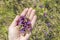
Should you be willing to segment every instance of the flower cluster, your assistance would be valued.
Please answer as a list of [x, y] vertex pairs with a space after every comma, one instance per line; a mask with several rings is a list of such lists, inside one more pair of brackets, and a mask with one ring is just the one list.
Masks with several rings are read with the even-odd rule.
[[23, 27], [20, 29], [20, 32], [24, 32], [22, 33], [27, 32], [28, 32], [32, 30], [31, 23], [31, 21], [25, 16], [21, 16], [18, 21], [20, 22], [18, 24]]

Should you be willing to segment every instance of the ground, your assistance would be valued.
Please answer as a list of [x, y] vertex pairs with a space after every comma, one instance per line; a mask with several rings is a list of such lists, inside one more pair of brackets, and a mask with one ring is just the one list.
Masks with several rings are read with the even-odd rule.
[[31, 7], [36, 10], [37, 19], [36, 24], [33, 29], [32, 32], [32, 36], [31, 34], [30, 40], [60, 40], [60, 0], [0, 0], [0, 40], [8, 40], [8, 28], [11, 23], [17, 14], [19, 15], [23, 10], [23, 9], [29, 7], [27, 8]]

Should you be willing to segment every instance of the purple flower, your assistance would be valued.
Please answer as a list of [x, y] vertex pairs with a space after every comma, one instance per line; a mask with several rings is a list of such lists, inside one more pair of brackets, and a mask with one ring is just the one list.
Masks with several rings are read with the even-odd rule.
[[25, 16], [21, 16], [19, 20], [24, 20], [26, 17]]
[[32, 23], [29, 21], [25, 23], [28, 25], [30, 25]]
[[32, 27], [28, 28], [30, 30], [28, 31], [32, 31]]
[[43, 8], [43, 5], [38, 6], [41, 8]]
[[23, 28], [19, 31], [23, 33], [25, 32], [25, 28]]
[[19, 20], [19, 25], [22, 25], [24, 27], [19, 31], [24, 32], [27, 30], [31, 30], [32, 29], [30, 20], [26, 17], [25, 16], [21, 16]]
[[27, 27], [27, 25], [22, 25], [25, 27]]
[[22, 19], [19, 23], [19, 24], [23, 24], [23, 20]]
[[44, 13], [44, 17], [47, 17], [47, 13]]
[[21, 17], [20, 20], [24, 20], [25, 19]]
[[26, 32], [24, 30], [20, 30], [21, 34], [22, 33]]
[[51, 24], [52, 23], [48, 22], [46, 23], [49, 28], [51, 25]]

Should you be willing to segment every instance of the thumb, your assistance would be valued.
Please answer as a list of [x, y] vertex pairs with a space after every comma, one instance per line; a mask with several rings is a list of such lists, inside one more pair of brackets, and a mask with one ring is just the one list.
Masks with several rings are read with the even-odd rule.
[[17, 15], [14, 20], [10, 26], [15, 27], [17, 24], [17, 22], [20, 16], [18, 15]]

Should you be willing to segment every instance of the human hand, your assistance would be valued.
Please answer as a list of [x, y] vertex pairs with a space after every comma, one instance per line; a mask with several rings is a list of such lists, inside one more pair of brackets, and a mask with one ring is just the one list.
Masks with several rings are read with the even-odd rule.
[[19, 29], [18, 24], [17, 26], [17, 22], [20, 17], [21, 16], [27, 16], [31, 21], [32, 29], [36, 21], [37, 17], [35, 14], [35, 10], [34, 10], [31, 8], [27, 9], [29, 8], [25, 8], [21, 14], [21, 15], [17, 15], [12, 23], [9, 27], [9, 32], [8, 30], [9, 36], [8, 34], [9, 40], [25, 40], [29, 39], [29, 38], [31, 34], [31, 31], [30, 33], [26, 33], [26, 35], [24, 36], [22, 35], [18, 29]]

